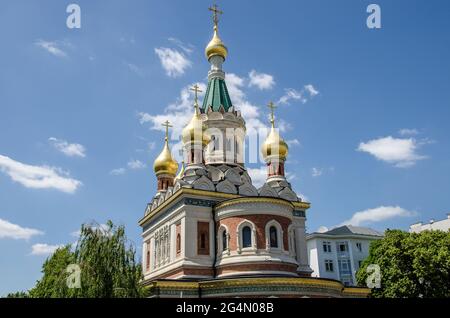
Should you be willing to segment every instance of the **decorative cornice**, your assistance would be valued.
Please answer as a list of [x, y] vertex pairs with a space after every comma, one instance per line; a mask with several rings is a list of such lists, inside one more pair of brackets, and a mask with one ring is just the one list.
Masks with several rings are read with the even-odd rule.
[[160, 212], [165, 209], [178, 199], [183, 195], [195, 195], [213, 198], [224, 199], [231, 199], [241, 197], [238, 195], [230, 194], [210, 191], [200, 190], [189, 188], [181, 188], [172, 195], [172, 196], [165, 201], [159, 206], [141, 219], [139, 221], [139, 225], [142, 226], [157, 215]]
[[215, 208], [217, 210], [234, 205], [245, 203], [267, 203], [279, 205], [284, 205], [292, 209], [294, 208], [293, 204], [290, 202], [283, 199], [278, 198], [262, 197], [242, 197], [234, 199], [228, 200], [224, 202], [219, 203]]

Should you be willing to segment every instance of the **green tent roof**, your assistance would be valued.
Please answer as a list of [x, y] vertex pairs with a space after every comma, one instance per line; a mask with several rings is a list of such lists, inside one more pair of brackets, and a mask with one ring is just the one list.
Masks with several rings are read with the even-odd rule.
[[202, 112], [206, 112], [208, 109], [208, 107], [211, 107], [213, 111], [219, 111], [220, 106], [224, 106], [223, 107], [226, 112], [232, 105], [227, 88], [225, 81], [220, 78], [216, 77], [211, 79], [208, 83], [208, 85], [204, 99], [202, 107]]

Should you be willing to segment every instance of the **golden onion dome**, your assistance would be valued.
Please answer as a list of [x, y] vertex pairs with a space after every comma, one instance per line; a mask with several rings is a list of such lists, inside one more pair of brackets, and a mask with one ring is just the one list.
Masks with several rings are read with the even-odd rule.
[[228, 52], [227, 48], [220, 38], [218, 34], [217, 26], [215, 26], [214, 29], [214, 33], [213, 37], [209, 43], [208, 44], [205, 50], [205, 54], [208, 60], [212, 57], [215, 56], [220, 56], [226, 59]]
[[274, 158], [285, 161], [287, 157], [288, 153], [288, 146], [286, 142], [281, 138], [279, 134], [276, 130], [272, 121], [272, 126], [271, 130], [266, 139], [262, 147], [262, 154], [265, 161], [269, 159]]
[[157, 176], [162, 174], [166, 174], [170, 175], [175, 176], [178, 170], [178, 164], [174, 158], [172, 156], [171, 152], [169, 148], [168, 141], [167, 137], [166, 137], [164, 146], [162, 151], [159, 155], [154, 162], [153, 168]]
[[211, 138], [206, 132], [206, 127], [203, 122], [201, 118], [198, 110], [198, 106], [196, 106], [196, 110], [191, 120], [187, 126], [183, 129], [182, 134], [182, 140], [185, 145], [187, 143], [201, 141], [203, 146], [205, 146], [209, 143]]

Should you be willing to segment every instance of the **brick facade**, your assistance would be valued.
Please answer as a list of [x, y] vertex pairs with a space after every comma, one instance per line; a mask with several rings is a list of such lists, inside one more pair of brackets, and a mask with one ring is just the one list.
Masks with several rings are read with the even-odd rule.
[[253, 215], [237, 216], [233, 217], [225, 218], [217, 222], [217, 229], [219, 229], [221, 225], [225, 225], [228, 228], [230, 237], [229, 245], [231, 251], [234, 251], [238, 249], [237, 230], [238, 225], [242, 222], [246, 220], [250, 221], [255, 224], [256, 230], [256, 241], [257, 249], [266, 249], [266, 235], [265, 231], [267, 223], [273, 220], [277, 221], [281, 226], [283, 233], [283, 242], [284, 250], [288, 250], [288, 228], [291, 223], [291, 220], [285, 217], [280, 216], [259, 214], [257, 215]]

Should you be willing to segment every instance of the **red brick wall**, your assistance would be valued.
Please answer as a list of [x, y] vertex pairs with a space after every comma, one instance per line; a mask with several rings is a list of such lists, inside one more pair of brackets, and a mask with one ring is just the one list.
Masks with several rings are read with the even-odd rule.
[[288, 228], [291, 223], [291, 220], [285, 217], [280, 216], [259, 214], [257, 215], [249, 215], [232, 217], [223, 219], [217, 222], [217, 229], [222, 225], [226, 225], [230, 233], [230, 250], [237, 250], [237, 239], [236, 235], [237, 227], [242, 221], [246, 220], [250, 221], [254, 223], [256, 228], [256, 241], [258, 249], [265, 249], [266, 245], [265, 228], [267, 223], [273, 220], [277, 221], [281, 225], [283, 232], [283, 244], [284, 250], [288, 250]]

